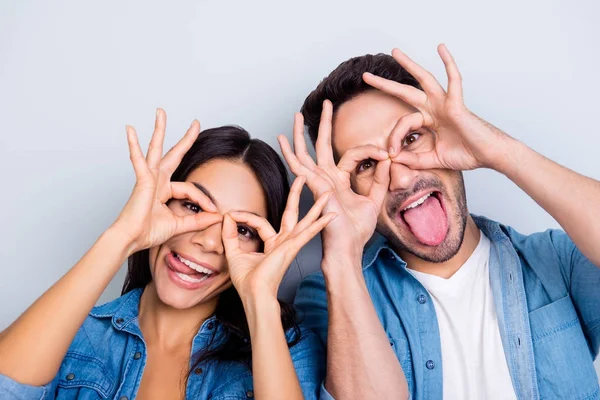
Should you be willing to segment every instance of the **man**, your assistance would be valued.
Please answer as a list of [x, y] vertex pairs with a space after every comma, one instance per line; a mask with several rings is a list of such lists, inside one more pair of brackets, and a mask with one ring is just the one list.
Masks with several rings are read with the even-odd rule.
[[[304, 176], [315, 197], [327, 191], [335, 192], [324, 211], [339, 214], [324, 230], [322, 271], [307, 278], [300, 286], [296, 303], [304, 311], [306, 323], [319, 333], [328, 350], [327, 375], [322, 393], [324, 398], [355, 399], [414, 398], [530, 399], [547, 398], [588, 399], [600, 397], [593, 361], [600, 348], [600, 241], [600, 183], [554, 163], [470, 112], [463, 103], [461, 76], [446, 46], [437, 48], [449, 75], [447, 91], [426, 71], [397, 49], [391, 55], [369, 55], [348, 60], [335, 69], [307, 98], [301, 110], [316, 151], [316, 163], [309, 157], [303, 135], [303, 117], [296, 115], [293, 151], [284, 137], [279, 137], [283, 152], [294, 174]], [[555, 218], [566, 232], [553, 230], [526, 236], [489, 219], [468, 215], [462, 171], [488, 167], [506, 175]], [[362, 251], [375, 229], [382, 235]]]

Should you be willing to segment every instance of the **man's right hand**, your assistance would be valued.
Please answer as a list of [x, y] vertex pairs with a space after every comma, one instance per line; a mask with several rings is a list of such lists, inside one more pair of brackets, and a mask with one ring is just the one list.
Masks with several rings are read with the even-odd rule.
[[[282, 152], [291, 170], [295, 175], [305, 177], [307, 185], [316, 199], [326, 192], [334, 192], [323, 211], [324, 214], [334, 212], [338, 216], [324, 230], [322, 234], [324, 261], [323, 266], [334, 264], [333, 260], [360, 260], [365, 245], [374, 232], [380, 210], [389, 186], [389, 170], [391, 163], [388, 152], [371, 145], [361, 146], [348, 150], [337, 165], [335, 164], [331, 140], [333, 107], [329, 100], [324, 100], [316, 145], [316, 163], [309, 154], [304, 136], [304, 126], [302, 114], [296, 113], [294, 124], [294, 151], [291, 147], [286, 137], [282, 135], [278, 137]], [[372, 186], [367, 196], [359, 195], [351, 189], [350, 175], [362, 161], [370, 159], [377, 163]]]

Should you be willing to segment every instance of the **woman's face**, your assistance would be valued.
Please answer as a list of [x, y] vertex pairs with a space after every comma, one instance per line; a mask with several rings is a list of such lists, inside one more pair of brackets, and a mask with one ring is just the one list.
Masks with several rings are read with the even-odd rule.
[[[163, 303], [178, 309], [184, 309], [212, 301], [216, 303], [218, 295], [231, 286], [231, 282], [221, 237], [222, 223], [216, 223], [203, 230], [191, 232], [174, 236], [165, 243], [150, 250], [150, 269], [158, 296]], [[245, 164], [235, 161], [214, 159], [198, 167], [187, 177], [186, 182], [192, 182], [211, 197], [221, 215], [231, 211], [242, 211], [254, 213], [264, 218], [267, 216], [267, 207], [262, 188], [254, 174]], [[240, 247], [245, 251], [258, 251], [262, 242], [254, 229], [242, 225], [238, 225]], [[185, 200], [171, 200], [168, 206], [177, 215], [187, 215], [203, 212], [196, 203]]]

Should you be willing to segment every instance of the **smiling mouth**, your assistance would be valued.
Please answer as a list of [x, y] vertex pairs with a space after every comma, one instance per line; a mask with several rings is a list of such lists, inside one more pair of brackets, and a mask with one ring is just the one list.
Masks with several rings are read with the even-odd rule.
[[397, 213], [397, 220], [410, 231], [417, 240], [421, 243], [428, 246], [439, 246], [445, 239], [449, 229], [449, 225], [446, 210], [444, 205], [442, 192], [433, 191], [424, 195], [408, 205]]
[[190, 284], [199, 284], [219, 274], [218, 273], [208, 268], [202, 266], [172, 251], [172, 261], [169, 266], [171, 269], [179, 279]]

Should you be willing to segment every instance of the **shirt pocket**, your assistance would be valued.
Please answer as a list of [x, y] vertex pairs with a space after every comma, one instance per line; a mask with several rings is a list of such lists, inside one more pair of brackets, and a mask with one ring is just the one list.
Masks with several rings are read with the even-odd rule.
[[394, 351], [400, 363], [409, 387], [409, 392], [413, 394], [413, 374], [412, 359], [409, 344], [407, 340], [403, 337], [394, 336], [390, 335], [389, 340], [390, 345]]
[[103, 363], [97, 359], [89, 356], [70, 352], [64, 359], [57, 377], [57, 400], [75, 399], [80, 400], [105, 399], [112, 396], [115, 386], [115, 382]]
[[597, 396], [599, 391], [598, 378], [593, 363], [593, 359], [589, 347], [582, 330], [579, 319], [569, 295], [529, 313], [539, 391], [541, 399], [588, 399]]
[[208, 400], [246, 400], [254, 398], [253, 379], [251, 372], [246, 372], [230, 380], [216, 389], [208, 396]]

